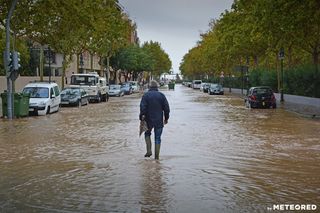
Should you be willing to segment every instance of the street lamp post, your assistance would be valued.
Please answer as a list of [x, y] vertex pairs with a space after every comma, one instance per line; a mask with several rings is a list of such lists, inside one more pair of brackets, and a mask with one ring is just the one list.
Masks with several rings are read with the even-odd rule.
[[14, 81], [12, 78], [12, 71], [10, 68], [10, 21], [14, 11], [16, 5], [18, 1], [19, 0], [13, 0], [12, 2], [7, 16], [5, 29], [6, 31], [6, 42], [4, 56], [4, 66], [6, 71], [7, 83], [7, 118], [10, 120], [14, 119], [13, 118], [14, 111], [13, 102], [13, 85]]
[[281, 93], [280, 100], [282, 102], [284, 102], [284, 77], [283, 68], [284, 52], [284, 48], [281, 48], [279, 53], [279, 57], [281, 64], [281, 82], [280, 95]]

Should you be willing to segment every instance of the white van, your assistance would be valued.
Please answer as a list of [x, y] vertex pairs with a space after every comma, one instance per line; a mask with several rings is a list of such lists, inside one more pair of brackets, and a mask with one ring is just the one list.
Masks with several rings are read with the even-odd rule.
[[107, 83], [105, 78], [99, 76], [97, 72], [88, 72], [90, 73], [82, 74], [73, 74], [71, 77], [71, 82], [70, 87], [76, 86], [84, 89], [87, 93], [89, 97], [89, 101], [101, 102], [101, 101], [105, 102], [108, 101], [109, 97], [109, 86]]
[[202, 82], [202, 80], [193, 80], [192, 84], [192, 88], [195, 89], [200, 89]]
[[29, 113], [34, 113], [37, 115], [44, 115], [55, 112], [58, 112], [60, 106], [61, 100], [59, 87], [56, 83], [52, 82], [33, 82], [28, 84], [24, 87], [23, 92], [24, 93], [30, 94], [29, 107]]

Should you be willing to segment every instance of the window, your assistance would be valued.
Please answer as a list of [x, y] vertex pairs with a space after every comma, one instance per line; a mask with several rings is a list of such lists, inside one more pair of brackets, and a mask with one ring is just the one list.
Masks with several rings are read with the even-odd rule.
[[60, 92], [58, 86], [55, 86], [54, 89], [55, 95], [58, 96], [59, 96]]
[[27, 87], [23, 89], [23, 93], [25, 93], [30, 94], [30, 98], [48, 98], [49, 96], [49, 89], [44, 87]]

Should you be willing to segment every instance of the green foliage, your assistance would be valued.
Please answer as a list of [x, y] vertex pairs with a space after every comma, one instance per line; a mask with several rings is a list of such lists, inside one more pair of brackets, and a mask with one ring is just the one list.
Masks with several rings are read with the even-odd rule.
[[116, 69], [120, 69], [128, 71], [140, 72], [146, 70], [151, 69], [154, 65], [154, 63], [146, 52], [138, 46], [136, 45], [131, 45], [127, 47], [120, 50], [116, 53], [114, 57], [111, 57], [110, 64]]
[[316, 97], [320, 98], [320, 77], [318, 73], [316, 73], [314, 67], [311, 65], [305, 65], [307, 66], [303, 66], [295, 68], [291, 70], [286, 70], [284, 73], [284, 82], [285, 80], [284, 88], [285, 92], [291, 94], [307, 96]]
[[[310, 65], [303, 65], [295, 68], [284, 70], [284, 92], [288, 94], [299, 95], [304, 96], [315, 97], [320, 98], [320, 89], [319, 87], [320, 83], [320, 79], [319, 75], [315, 71], [314, 66]], [[249, 72], [249, 81], [248, 87], [254, 86], [270, 86], [275, 92], [279, 92], [278, 89], [277, 71], [275, 70], [256, 69]], [[224, 81], [224, 87], [242, 88], [242, 80], [241, 76], [232, 78], [226, 77]], [[215, 78], [217, 79], [213, 79], [213, 82], [219, 82], [220, 78]], [[244, 80], [244, 89], [248, 86]]]
[[[20, 54], [20, 61], [21, 67], [19, 70], [21, 75], [29, 75], [29, 61], [30, 57], [28, 48], [27, 43], [25, 40], [17, 38], [18, 39], [12, 39], [11, 37], [11, 44], [14, 44], [15, 48], [15, 51], [18, 51]], [[3, 53], [5, 49], [5, 31], [2, 29], [0, 29], [0, 52]], [[3, 76], [5, 75], [4, 62], [3, 60], [0, 60], [0, 75]]]
[[[97, 54], [102, 57], [110, 57], [119, 48], [126, 45], [129, 41], [128, 39], [132, 29], [132, 25], [129, 19], [125, 17], [121, 8], [118, 4], [118, 0], [67, 0], [42, 0], [38, 1], [28, 0], [19, 0], [17, 4], [11, 20], [11, 30], [18, 40], [25, 40], [27, 38], [41, 45], [48, 45], [56, 52], [64, 54], [66, 59], [70, 58], [70, 55], [77, 54], [86, 51]], [[11, 2], [7, 0], [0, 0], [0, 29], [4, 29], [5, 21]], [[64, 63], [64, 69], [67, 65], [67, 59]]]
[[150, 42], [146, 42], [142, 45], [142, 49], [151, 57], [151, 61], [153, 61], [153, 66], [146, 70], [152, 71], [154, 75], [158, 77], [162, 74], [165, 73], [169, 73], [169, 72], [171, 68], [172, 64], [167, 53], [162, 49], [160, 43], [151, 41]]
[[134, 76], [143, 71], [148, 71], [152, 72], [156, 76], [160, 76], [161, 74], [169, 71], [171, 67], [171, 62], [168, 56], [161, 47], [159, 43], [153, 41], [145, 43], [141, 48], [137, 45], [131, 45], [121, 49], [110, 59], [110, 65], [116, 69], [120, 69], [124, 70], [128, 72], [133, 72]]

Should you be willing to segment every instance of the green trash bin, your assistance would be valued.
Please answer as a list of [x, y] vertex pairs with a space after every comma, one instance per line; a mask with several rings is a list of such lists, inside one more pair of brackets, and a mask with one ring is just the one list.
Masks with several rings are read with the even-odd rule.
[[[24, 117], [29, 115], [29, 94], [19, 93], [14, 93], [14, 116], [17, 117]], [[1, 94], [2, 102], [2, 113], [3, 117], [7, 117], [8, 113], [7, 112], [7, 94], [6, 92]]]
[[175, 84], [173, 83], [169, 83], [168, 85], [169, 89], [170, 91], [170, 89], [174, 90]]

